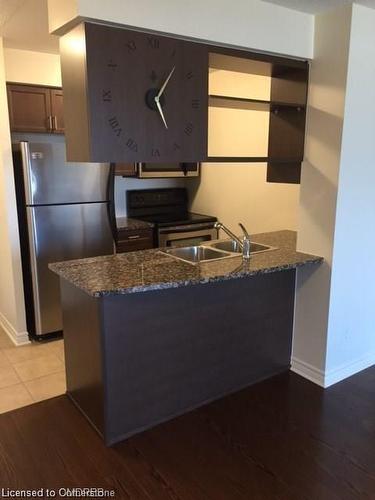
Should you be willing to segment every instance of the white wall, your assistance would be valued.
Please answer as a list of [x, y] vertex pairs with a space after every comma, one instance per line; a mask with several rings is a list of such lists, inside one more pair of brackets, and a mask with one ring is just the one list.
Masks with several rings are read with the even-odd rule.
[[374, 257], [375, 241], [375, 131], [374, 123], [375, 105], [375, 10], [358, 5], [354, 5], [353, 9], [346, 99], [337, 203], [332, 276], [326, 364], [326, 378], [332, 382], [375, 363], [375, 261]]
[[337, 188], [341, 154], [341, 142], [345, 103], [346, 81], [350, 35], [351, 6], [340, 10], [316, 16], [315, 25], [315, 57], [311, 64], [305, 154], [305, 160], [302, 170], [298, 233], [298, 250], [323, 256], [326, 261], [316, 272], [306, 269], [298, 272], [292, 369], [323, 385], [325, 366], [332, 257], [333, 252]]
[[104, 3], [100, 0], [69, 0], [64, 13], [59, 0], [48, 0], [50, 32], [54, 31], [60, 26], [77, 16], [148, 29], [230, 45], [306, 58], [311, 58], [313, 54], [313, 33], [314, 23], [313, 16], [257, 0], [249, 0], [233, 3], [226, 0], [190, 0], [186, 1], [178, 0], [108, 0]]
[[0, 303], [0, 324], [17, 344], [28, 342], [26, 327], [20, 252], [16, 203], [10, 135], [5, 81], [10, 81], [57, 86], [61, 86], [60, 64], [58, 55], [14, 49], [3, 49], [1, 44], [0, 59], [0, 146], [1, 153], [0, 162]]
[[374, 168], [375, 144], [373, 133], [373, 118], [375, 111], [375, 91], [373, 82], [375, 77], [375, 10], [357, 5], [316, 17], [315, 32], [315, 58], [312, 63], [309, 113], [307, 130], [306, 157], [302, 175], [298, 247], [302, 251], [323, 255], [327, 262], [316, 272], [299, 270], [298, 278], [293, 355], [293, 369], [323, 386], [329, 386], [375, 363], [375, 325], [373, 313], [375, 300], [375, 268], [373, 254], [375, 243], [374, 223], [375, 211], [375, 172]]
[[24, 306], [22, 276], [19, 242], [17, 212], [16, 207], [12, 157], [7, 102], [2, 39], [0, 38], [0, 157], [0, 284], [0, 326], [5, 330], [15, 343], [19, 344], [27, 342], [26, 324]]
[[18, 49], [4, 48], [5, 70], [7, 81], [56, 86], [61, 86], [60, 56], [55, 54], [51, 54]]
[[217, 216], [220, 221], [236, 233], [241, 234], [237, 222], [243, 222], [250, 233], [257, 233], [285, 229], [297, 230], [299, 185], [275, 184], [266, 182], [266, 164], [245, 164], [238, 163], [232, 164], [223, 164], [207, 163], [202, 165], [201, 179], [191, 186], [192, 210]]

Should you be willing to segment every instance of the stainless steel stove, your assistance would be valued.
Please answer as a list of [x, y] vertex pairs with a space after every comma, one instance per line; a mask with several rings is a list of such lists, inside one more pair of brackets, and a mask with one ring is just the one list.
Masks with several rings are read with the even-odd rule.
[[145, 221], [152, 222], [155, 226], [155, 234], [154, 238], [155, 246], [162, 247], [187, 246], [197, 244], [217, 238], [217, 230], [213, 227], [218, 218], [213, 216], [195, 213], [188, 211], [188, 194], [186, 188], [167, 188], [163, 189], [131, 190], [127, 192], [127, 216]]

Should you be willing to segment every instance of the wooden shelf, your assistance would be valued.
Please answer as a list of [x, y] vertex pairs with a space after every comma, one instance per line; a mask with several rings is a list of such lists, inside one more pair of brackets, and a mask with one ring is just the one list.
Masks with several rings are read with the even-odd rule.
[[291, 103], [276, 101], [264, 100], [239, 97], [228, 96], [213, 94], [209, 94], [209, 105], [214, 105], [220, 107], [229, 107], [251, 109], [266, 110], [273, 109], [279, 107], [286, 107], [290, 108], [303, 109], [306, 107], [305, 104], [289, 102]]
[[278, 164], [282, 165], [283, 164], [300, 163], [304, 160], [301, 158], [285, 158], [285, 159], [265, 157], [232, 157], [214, 156], [210, 156], [203, 162], [210, 163], [263, 163]]

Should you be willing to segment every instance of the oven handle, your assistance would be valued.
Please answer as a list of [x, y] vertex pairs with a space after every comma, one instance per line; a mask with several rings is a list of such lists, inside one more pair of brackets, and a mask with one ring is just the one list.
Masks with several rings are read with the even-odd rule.
[[193, 238], [201, 236], [210, 236], [211, 240], [217, 238], [217, 230], [211, 226], [211, 229], [207, 229], [198, 231], [176, 232], [175, 231], [167, 233], [159, 234], [159, 247], [167, 246], [168, 241], [172, 242], [176, 240], [181, 240], [181, 234], [186, 235], [186, 238]]
[[170, 226], [163, 228], [159, 228], [158, 232], [161, 234], [179, 233], [184, 232], [188, 233], [188, 232], [200, 230], [210, 230], [214, 229], [214, 223], [208, 223], [204, 224], [193, 224], [177, 226]]

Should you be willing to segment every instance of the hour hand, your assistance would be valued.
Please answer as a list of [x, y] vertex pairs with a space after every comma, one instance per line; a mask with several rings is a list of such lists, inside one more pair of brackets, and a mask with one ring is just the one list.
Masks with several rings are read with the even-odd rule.
[[159, 97], [157, 96], [155, 96], [155, 102], [159, 112], [164, 124], [166, 129], [168, 129], [168, 126], [163, 113], [162, 107], [160, 103]]

